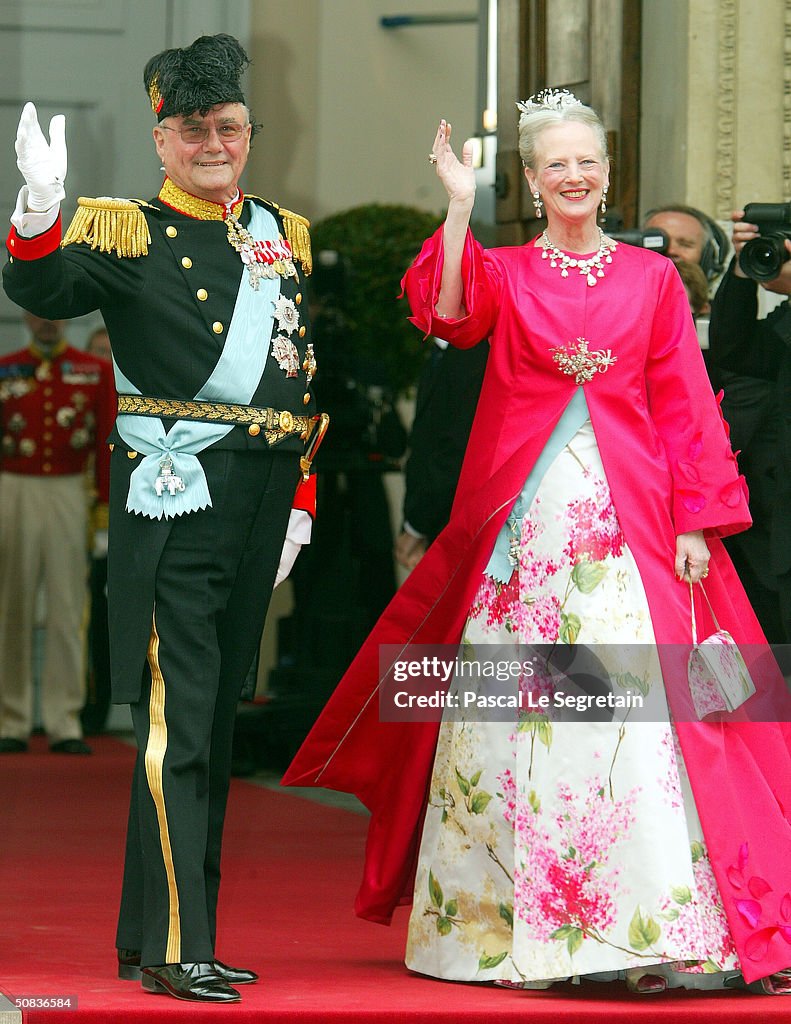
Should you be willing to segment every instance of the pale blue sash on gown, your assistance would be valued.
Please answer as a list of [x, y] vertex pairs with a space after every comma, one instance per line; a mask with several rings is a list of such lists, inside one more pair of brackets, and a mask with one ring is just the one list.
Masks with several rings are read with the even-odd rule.
[[590, 417], [583, 388], [579, 387], [570, 400], [531, 470], [507, 520], [499, 532], [488, 564], [484, 572], [499, 583], [507, 583], [511, 578], [515, 565], [510, 555], [512, 537], [521, 534], [521, 521], [529, 509], [545, 473], [558, 455]]

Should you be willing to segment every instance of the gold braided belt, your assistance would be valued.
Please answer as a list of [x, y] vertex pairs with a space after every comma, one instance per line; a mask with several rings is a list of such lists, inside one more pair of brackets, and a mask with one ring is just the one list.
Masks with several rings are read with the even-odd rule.
[[292, 435], [297, 435], [303, 440], [307, 441], [318, 418], [294, 414], [287, 410], [281, 411], [266, 407], [259, 407], [227, 403], [213, 403], [201, 401], [187, 401], [155, 398], [133, 395], [118, 395], [118, 413], [227, 424], [235, 426], [247, 426], [248, 434], [255, 437], [263, 431], [268, 444], [272, 445]]

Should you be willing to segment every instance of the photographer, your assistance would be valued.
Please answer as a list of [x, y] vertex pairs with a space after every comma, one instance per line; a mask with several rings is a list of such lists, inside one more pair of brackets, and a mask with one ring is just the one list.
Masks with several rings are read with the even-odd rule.
[[433, 541], [449, 520], [457, 483], [479, 397], [489, 350], [488, 342], [482, 342], [468, 349], [454, 348], [436, 340], [418, 383], [415, 411], [409, 442], [410, 453], [405, 468], [404, 522], [394, 549], [397, 562], [409, 570], [413, 569]]
[[699, 209], [685, 204], [673, 203], [651, 209], [645, 214], [644, 229], [660, 229], [667, 237], [666, 255], [675, 263], [685, 262], [699, 265], [705, 275], [711, 289], [713, 289], [723, 269], [728, 250], [728, 236], [714, 219]]
[[[791, 381], [791, 306], [787, 299], [764, 319], [758, 319], [758, 283], [746, 275], [740, 264], [740, 256], [745, 244], [761, 234], [758, 224], [744, 220], [744, 210], [734, 212], [733, 243], [735, 254], [716, 294], [712, 308], [710, 332], [711, 359], [715, 367], [773, 381], [780, 413], [774, 417], [773, 427], [777, 432], [777, 468], [768, 472], [765, 480], [752, 473], [750, 508], [767, 503], [770, 540], [768, 560], [764, 573], [778, 593], [781, 635], [776, 638], [766, 631], [771, 641], [791, 643], [791, 447], [791, 423], [788, 416]], [[759, 284], [765, 290], [786, 296], [791, 295], [791, 242], [785, 240], [784, 247], [785, 260], [774, 277]]]
[[[750, 490], [753, 525], [748, 531], [726, 538], [725, 545], [746, 590], [766, 636], [775, 644], [785, 640], [779, 612], [776, 580], [770, 569], [770, 526], [775, 491], [777, 401], [772, 382], [755, 377], [748, 371], [735, 373], [715, 365], [710, 349], [710, 305], [705, 301], [696, 312], [691, 300], [703, 356], [713, 389], [724, 392], [721, 408], [730, 428], [732, 448], [741, 452], [739, 464]], [[680, 203], [672, 203], [647, 211], [644, 220], [644, 230], [661, 230], [667, 238], [666, 254], [675, 264], [690, 296], [689, 276], [696, 267], [704, 276], [709, 297], [715, 293], [730, 251], [729, 237], [716, 220], [698, 208]]]

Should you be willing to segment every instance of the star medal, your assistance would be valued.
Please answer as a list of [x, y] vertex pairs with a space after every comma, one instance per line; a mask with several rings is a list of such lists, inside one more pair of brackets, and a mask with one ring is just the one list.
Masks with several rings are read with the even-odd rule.
[[281, 370], [285, 371], [287, 379], [297, 377], [299, 368], [299, 357], [297, 349], [293, 342], [283, 335], [277, 335], [272, 342], [272, 356], [277, 362]]

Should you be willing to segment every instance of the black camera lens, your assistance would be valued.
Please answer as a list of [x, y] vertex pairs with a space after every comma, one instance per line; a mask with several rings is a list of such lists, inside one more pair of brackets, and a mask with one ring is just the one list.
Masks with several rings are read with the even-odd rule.
[[772, 233], [755, 238], [745, 244], [739, 256], [739, 266], [748, 277], [758, 282], [765, 282], [773, 280], [780, 274], [783, 263], [789, 259], [789, 254], [785, 248], [784, 243], [786, 236], [778, 233]]

